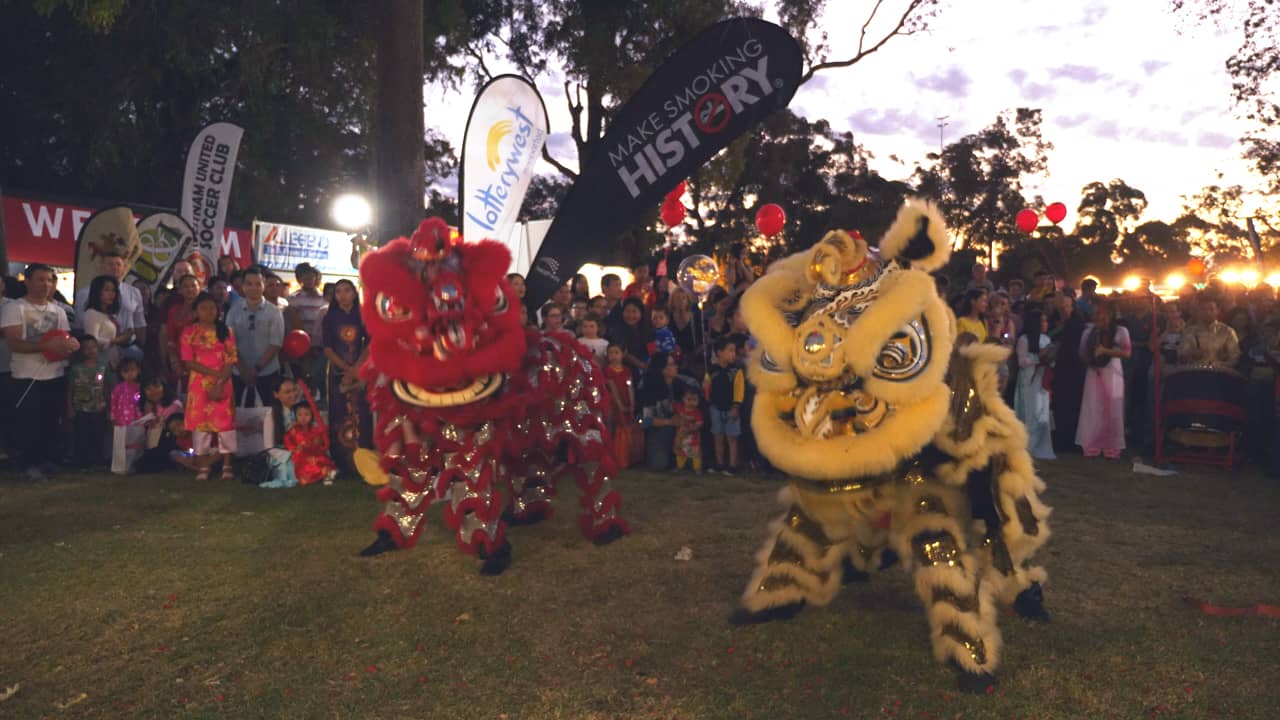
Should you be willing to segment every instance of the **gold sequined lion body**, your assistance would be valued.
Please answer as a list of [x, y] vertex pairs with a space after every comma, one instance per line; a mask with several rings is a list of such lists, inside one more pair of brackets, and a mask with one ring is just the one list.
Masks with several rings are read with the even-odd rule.
[[791, 478], [779, 495], [785, 514], [773, 523], [733, 622], [742, 624], [789, 617], [806, 605], [830, 604], [843, 583], [902, 559], [926, 608], [936, 658], [954, 663], [966, 689], [985, 688], [993, 682], [1001, 644], [996, 622], [997, 605], [1014, 605], [1024, 616], [1046, 619], [1039, 590], [1046, 572], [1030, 563], [1032, 554], [1048, 538], [1047, 509], [1038, 499], [1044, 485], [1035, 475], [1022, 426], [997, 391], [997, 369], [1009, 352], [994, 345], [971, 345], [954, 352], [955, 322], [929, 275], [948, 261], [951, 242], [935, 207], [909, 199], [876, 250], [856, 234], [832, 231], [811, 249], [780, 261], [742, 297], [743, 314], [758, 344], [747, 370], [757, 392], [751, 422], [760, 450]]

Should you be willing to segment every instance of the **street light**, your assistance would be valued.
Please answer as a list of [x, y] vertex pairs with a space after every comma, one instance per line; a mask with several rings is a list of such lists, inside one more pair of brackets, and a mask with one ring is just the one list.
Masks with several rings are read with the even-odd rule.
[[1245, 269], [1240, 274], [1240, 282], [1248, 288], [1253, 288], [1257, 286], [1261, 279], [1260, 273], [1254, 269]]
[[1167, 278], [1165, 283], [1167, 287], [1175, 291], [1181, 290], [1186, 284], [1186, 277], [1180, 273], [1172, 273]]
[[332, 206], [331, 214], [334, 221], [343, 229], [355, 231], [367, 228], [372, 218], [372, 210], [367, 200], [362, 196], [355, 194], [347, 194], [337, 197]]
[[1133, 292], [1138, 290], [1142, 282], [1141, 278], [1135, 275], [1130, 275], [1124, 279], [1122, 284], [1126, 291]]

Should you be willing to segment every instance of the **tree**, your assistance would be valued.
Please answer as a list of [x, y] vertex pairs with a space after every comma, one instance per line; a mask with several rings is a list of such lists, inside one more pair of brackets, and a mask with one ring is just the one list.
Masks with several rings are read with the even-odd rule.
[[[612, 0], [494, 0], [482, 3], [485, 18], [503, 17], [500, 29], [489, 35], [477, 37], [467, 51], [484, 73], [481, 57], [494, 52], [515, 63], [531, 79], [553, 67], [563, 74], [566, 101], [572, 120], [571, 134], [575, 143], [579, 168], [592, 156], [607, 129], [609, 116], [620, 107], [666, 58], [704, 28], [731, 16], [760, 16], [763, 4], [739, 0], [619, 2]], [[804, 45], [806, 57], [805, 81], [819, 71], [851, 66], [883, 47], [890, 39], [919, 32], [936, 11], [938, 0], [898, 0], [887, 17], [884, 0], [875, 0], [861, 28], [857, 49], [851, 57], [831, 60], [826, 35], [818, 30], [824, 0], [783, 0], [776, 5], [781, 23]], [[544, 158], [566, 176], [576, 177], [575, 170], [544, 148]]]
[[[998, 246], [1008, 247], [1026, 241], [1026, 235], [1015, 226], [1016, 212], [1028, 206], [1023, 190], [1025, 177], [1048, 172], [1047, 151], [1053, 147], [1041, 134], [1041, 113], [1039, 109], [1019, 108], [1014, 111], [1000, 114], [990, 126], [946, 146], [940, 155], [931, 155], [933, 166], [916, 168], [915, 178], [921, 194], [937, 199], [950, 229], [962, 246], [981, 248], [989, 258]], [[1046, 265], [1054, 264], [1046, 257]]]
[[374, 236], [384, 239], [410, 234], [424, 216], [425, 162], [423, 147], [423, 0], [382, 0], [376, 4], [378, 43], [377, 51], [374, 134], [374, 173], [377, 205], [375, 215], [377, 230]]
[[1112, 249], [1113, 255], [1118, 257], [1120, 241], [1132, 228], [1148, 206], [1144, 192], [1127, 185], [1123, 180], [1115, 179], [1106, 184], [1096, 181], [1087, 184], [1082, 190], [1082, 197], [1077, 209], [1078, 215], [1076, 233], [1085, 244], [1099, 244]]
[[570, 180], [560, 175], [539, 175], [532, 178], [518, 216], [519, 221], [539, 220], [554, 218], [556, 210], [567, 194], [572, 184]]
[[809, 121], [786, 108], [768, 117], [757, 132], [744, 137], [700, 170], [689, 186], [694, 204], [690, 214], [696, 237], [704, 248], [724, 248], [733, 243], [758, 237], [754, 221], [756, 208], [766, 203], [778, 203], [789, 215], [783, 232], [773, 243], [779, 251], [789, 252], [810, 246], [833, 228], [855, 228], [871, 239], [879, 236], [892, 221], [902, 198], [912, 190], [907, 184], [887, 181], [869, 168], [870, 155], [854, 142], [852, 133], [834, 131], [826, 120]]
[[[1243, 156], [1263, 180], [1262, 191], [1273, 195], [1280, 194], [1280, 104], [1277, 100], [1280, 95], [1280, 7], [1275, 0], [1248, 0], [1244, 6], [1227, 0], [1170, 0], [1170, 6], [1177, 13], [1194, 20], [1197, 27], [1208, 21], [1220, 28], [1224, 25], [1239, 26], [1242, 30], [1241, 46], [1224, 63], [1232, 81], [1232, 94], [1237, 113], [1256, 125], [1241, 138], [1244, 149]], [[1273, 223], [1270, 230], [1280, 230]]]
[[[203, 125], [222, 119], [247, 128], [232, 189], [231, 215], [326, 226], [331, 197], [342, 192], [371, 189], [371, 151], [375, 40], [365, 6], [333, 0], [284, 0], [270, 3], [132, 2], [125, 0], [31, 0], [6, 3], [0, 27], [0, 65], [24, 71], [0, 73], [0, 106], [14, 110], [0, 115], [0, 184], [35, 190], [176, 206], [188, 146]], [[474, 31], [458, 2], [432, 2], [424, 22], [437, 24], [423, 53], [426, 75], [456, 76], [442, 45]], [[456, 161], [447, 141], [419, 130], [410, 144], [423, 147], [428, 180], [450, 172]]]

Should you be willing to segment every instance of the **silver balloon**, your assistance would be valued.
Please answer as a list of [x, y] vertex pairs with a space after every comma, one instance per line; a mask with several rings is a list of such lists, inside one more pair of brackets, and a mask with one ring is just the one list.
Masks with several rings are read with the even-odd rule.
[[680, 286], [697, 298], [700, 302], [704, 300], [718, 281], [719, 277], [718, 267], [714, 259], [705, 255], [693, 255], [684, 259], [679, 266], [676, 277]]

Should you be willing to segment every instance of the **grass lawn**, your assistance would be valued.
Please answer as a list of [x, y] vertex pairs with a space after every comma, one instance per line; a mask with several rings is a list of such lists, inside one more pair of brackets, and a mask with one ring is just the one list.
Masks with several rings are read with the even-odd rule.
[[[280, 491], [178, 477], [67, 476], [38, 486], [0, 478], [0, 689], [21, 682], [21, 691], [0, 705], [0, 718], [977, 718], [1273, 718], [1280, 714], [1280, 623], [1273, 619], [1208, 617], [1184, 604], [1187, 595], [1223, 605], [1280, 604], [1280, 486], [1252, 471], [1229, 475], [1192, 470], [1167, 479], [1133, 475], [1118, 464], [1067, 458], [1042, 466], [1055, 536], [1044, 551], [1052, 625], [1039, 626], [1005, 615], [1002, 682], [991, 697], [957, 696], [951, 673], [932, 659], [923, 615], [905, 574], [896, 568], [845, 590], [830, 608], [807, 610], [791, 622], [739, 629], [726, 624], [774, 506], [777, 478], [672, 476], [628, 471], [618, 483], [635, 534], [605, 549], [583, 542], [567, 515], [575, 497], [560, 500], [561, 514], [539, 526], [512, 529], [515, 563], [499, 578], [483, 578], [442, 528], [437, 508], [416, 550], [359, 560], [376, 509], [370, 489], [354, 483]], [[692, 562], [672, 559], [683, 544], [694, 548]]]

